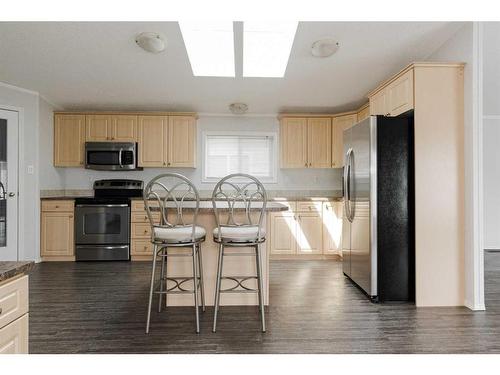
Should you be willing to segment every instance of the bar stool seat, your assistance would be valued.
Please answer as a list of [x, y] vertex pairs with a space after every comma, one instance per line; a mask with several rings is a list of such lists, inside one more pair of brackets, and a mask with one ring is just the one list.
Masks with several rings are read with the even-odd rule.
[[[184, 243], [188, 243], [192, 242], [193, 238], [192, 237], [193, 228], [190, 224], [189, 226], [181, 226], [169, 228], [163, 227], [154, 227], [154, 242], [169, 243], [173, 244]], [[199, 241], [204, 240], [206, 233], [205, 228], [198, 226], [195, 227], [194, 240]]]
[[[220, 242], [236, 242], [255, 243], [262, 242], [266, 234], [264, 227], [260, 229], [260, 241], [259, 238], [259, 225], [253, 226], [220, 226]], [[217, 226], [213, 231], [214, 241], [219, 243], [219, 229]]]

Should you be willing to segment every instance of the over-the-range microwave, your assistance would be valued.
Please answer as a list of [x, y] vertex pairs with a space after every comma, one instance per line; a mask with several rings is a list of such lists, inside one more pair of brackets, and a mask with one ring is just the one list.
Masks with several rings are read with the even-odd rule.
[[85, 168], [96, 170], [123, 171], [139, 169], [137, 166], [137, 144], [132, 142], [85, 142]]

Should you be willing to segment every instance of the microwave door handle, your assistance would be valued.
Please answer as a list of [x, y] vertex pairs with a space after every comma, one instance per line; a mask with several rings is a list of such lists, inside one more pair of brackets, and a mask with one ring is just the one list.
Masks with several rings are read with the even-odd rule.
[[122, 159], [122, 149], [119, 150], [118, 159], [120, 168], [123, 168]]

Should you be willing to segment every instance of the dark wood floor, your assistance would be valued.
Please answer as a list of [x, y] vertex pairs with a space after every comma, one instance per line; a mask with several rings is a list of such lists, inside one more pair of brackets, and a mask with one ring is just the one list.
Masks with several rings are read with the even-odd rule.
[[194, 333], [193, 308], [171, 308], [160, 314], [153, 312], [150, 335], [144, 334], [149, 275], [149, 263], [138, 262], [128, 263], [43, 263], [37, 265], [30, 278], [30, 353], [461, 353], [500, 353], [500, 253], [487, 257], [487, 311], [474, 313], [465, 308], [418, 308], [404, 304], [371, 304], [341, 273], [341, 263], [334, 261], [272, 261], [270, 271], [270, 308], [266, 311], [268, 332], [264, 334], [259, 331], [259, 319], [256, 307], [222, 307], [217, 334], [211, 332], [212, 308], [202, 315], [201, 334]]

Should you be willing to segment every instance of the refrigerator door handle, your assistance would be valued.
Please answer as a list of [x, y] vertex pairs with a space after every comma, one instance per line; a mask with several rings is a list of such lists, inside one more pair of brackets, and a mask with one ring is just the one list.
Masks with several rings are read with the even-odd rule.
[[351, 160], [352, 148], [350, 148], [347, 153], [346, 156], [345, 177], [344, 181], [345, 185], [345, 195], [344, 202], [346, 214], [347, 219], [352, 223], [350, 201], [351, 197], [350, 194], [350, 190], [351, 182], [350, 184], [351, 174]]

